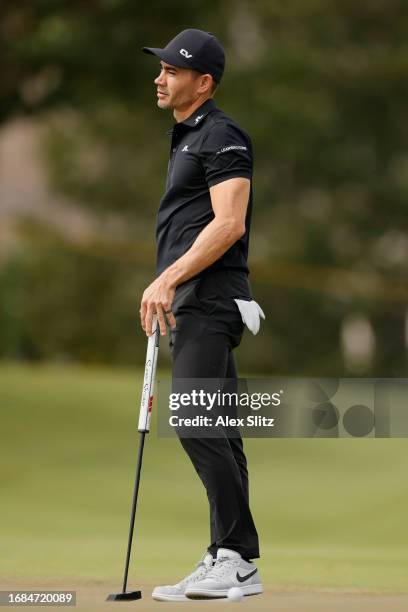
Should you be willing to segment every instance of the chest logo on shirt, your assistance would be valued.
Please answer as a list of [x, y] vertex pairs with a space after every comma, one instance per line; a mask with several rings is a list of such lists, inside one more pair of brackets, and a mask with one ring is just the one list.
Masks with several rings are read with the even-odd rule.
[[189, 148], [188, 150], [188, 145], [185, 145], [182, 150], [182, 152], [188, 152]]

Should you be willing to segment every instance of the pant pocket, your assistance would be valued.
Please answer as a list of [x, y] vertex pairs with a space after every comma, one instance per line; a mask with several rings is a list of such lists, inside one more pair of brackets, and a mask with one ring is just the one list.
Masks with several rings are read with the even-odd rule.
[[172, 306], [172, 311], [175, 316], [185, 308], [191, 308], [197, 305], [197, 288], [199, 284], [201, 279], [192, 279], [188, 281], [177, 287], [173, 301]]

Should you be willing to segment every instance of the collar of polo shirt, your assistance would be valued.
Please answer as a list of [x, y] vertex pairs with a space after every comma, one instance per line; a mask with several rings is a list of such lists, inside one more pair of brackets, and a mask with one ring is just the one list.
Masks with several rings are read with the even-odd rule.
[[199, 125], [209, 112], [216, 108], [215, 101], [211, 98], [209, 98], [188, 117], [184, 121], [180, 122], [174, 124], [173, 128], [170, 128], [167, 132], [167, 134], [172, 134], [175, 127], [180, 125], [184, 125], [190, 127], [195, 127]]

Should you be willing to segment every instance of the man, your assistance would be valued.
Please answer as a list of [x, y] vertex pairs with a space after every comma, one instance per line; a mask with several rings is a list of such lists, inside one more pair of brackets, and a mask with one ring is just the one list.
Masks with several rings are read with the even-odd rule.
[[[258, 332], [261, 309], [252, 299], [248, 278], [247, 256], [252, 202], [252, 150], [250, 138], [236, 123], [216, 107], [212, 97], [224, 71], [225, 52], [213, 34], [189, 28], [178, 34], [164, 49], [144, 47], [142, 51], [158, 56], [161, 71], [155, 80], [159, 109], [172, 109], [176, 123], [171, 131], [171, 146], [165, 194], [161, 200], [157, 220], [157, 277], [143, 293], [140, 310], [141, 324], [147, 335], [151, 335], [153, 315], [157, 315], [161, 335], [166, 334], [166, 323], [170, 326], [170, 343], [174, 389], [180, 379], [236, 379], [237, 375], [232, 351], [240, 342], [245, 322], [254, 333]], [[176, 585], [156, 587], [153, 592], [154, 599], [169, 601], [202, 598], [226, 597], [229, 588], [239, 586], [247, 596], [263, 592], [258, 571], [250, 560], [259, 557], [258, 538], [249, 507], [247, 467], [241, 437], [179, 437], [206, 489], [210, 507], [211, 543], [196, 569]]]

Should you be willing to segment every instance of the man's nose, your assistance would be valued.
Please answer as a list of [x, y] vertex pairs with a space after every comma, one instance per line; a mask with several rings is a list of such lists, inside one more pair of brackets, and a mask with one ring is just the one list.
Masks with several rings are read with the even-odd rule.
[[157, 85], [161, 83], [163, 84], [164, 82], [164, 78], [163, 80], [164, 75], [164, 71], [161, 71], [154, 81], [155, 84]]

